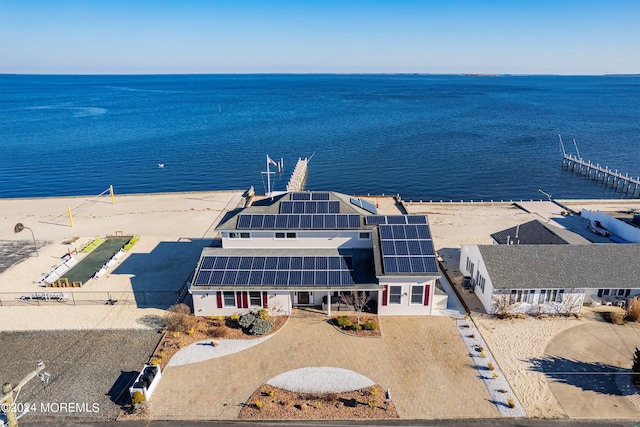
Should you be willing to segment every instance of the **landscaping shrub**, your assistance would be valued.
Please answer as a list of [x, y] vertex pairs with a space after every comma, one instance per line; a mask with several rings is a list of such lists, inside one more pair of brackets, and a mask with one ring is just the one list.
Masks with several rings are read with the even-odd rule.
[[225, 326], [217, 326], [219, 327], [215, 327], [210, 330], [210, 335], [216, 338], [224, 338], [230, 335], [231, 332], [229, 328]]
[[507, 400], [507, 404], [509, 407], [510, 408], [514, 408], [515, 406], [515, 402], [513, 397], [511, 396], [509, 396]]
[[373, 331], [377, 330], [378, 326], [376, 322], [372, 321], [367, 321], [366, 323], [365, 321], [364, 328], [366, 330]]
[[252, 314], [251, 313], [247, 313], [247, 314], [241, 316], [238, 322], [241, 327], [244, 328], [248, 328], [252, 326], [250, 325], [253, 325], [257, 318]]
[[257, 318], [256, 318], [251, 327], [249, 331], [251, 335], [262, 335], [270, 331], [273, 325], [272, 322], [265, 320]]
[[194, 320], [189, 307], [185, 304], [181, 303], [169, 307], [164, 317], [164, 324], [169, 331], [176, 332], [188, 332], [192, 327]]
[[263, 320], [269, 320], [269, 315], [270, 317], [269, 311], [266, 309], [262, 309], [258, 311], [257, 315], [258, 315], [257, 317]]
[[492, 361], [489, 361], [487, 365], [487, 368], [492, 371], [495, 369], [495, 366], [494, 366]]
[[344, 329], [352, 326], [352, 323], [349, 317], [347, 316], [340, 316], [335, 319], [338, 326], [342, 327]]
[[142, 392], [138, 391], [135, 391], [132, 397], [132, 402], [134, 405], [138, 405], [146, 400]]
[[352, 330], [357, 331], [361, 331], [362, 329], [362, 325], [358, 324], [353, 324], [351, 327]]
[[259, 400], [256, 400], [255, 403], [256, 408], [259, 410], [261, 410], [263, 406], [263, 402]]
[[624, 324], [625, 312], [615, 311], [610, 313], [610, 318], [612, 323], [618, 325], [622, 325]]
[[627, 317], [629, 321], [637, 322], [640, 318], [640, 300], [636, 295], [629, 303], [629, 305], [627, 311]]
[[237, 322], [240, 318], [241, 317], [239, 313], [235, 313], [231, 315], [230, 318], [231, 321], [235, 321]]

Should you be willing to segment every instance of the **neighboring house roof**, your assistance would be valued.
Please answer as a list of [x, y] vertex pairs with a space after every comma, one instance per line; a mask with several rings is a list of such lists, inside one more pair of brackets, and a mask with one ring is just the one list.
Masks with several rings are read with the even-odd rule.
[[532, 221], [492, 234], [491, 237], [499, 244], [567, 244], [568, 242], [559, 236], [553, 231], [537, 220]]
[[548, 245], [524, 245], [482, 245], [478, 246], [494, 289], [597, 288], [640, 288], [640, 280], [638, 262], [640, 258], [640, 244]]
[[311, 290], [346, 289], [352, 288], [374, 290], [383, 288], [376, 281], [373, 252], [369, 249], [241, 249], [205, 248], [201, 255], [193, 282], [193, 289], [210, 290], [257, 290], [264, 289]]

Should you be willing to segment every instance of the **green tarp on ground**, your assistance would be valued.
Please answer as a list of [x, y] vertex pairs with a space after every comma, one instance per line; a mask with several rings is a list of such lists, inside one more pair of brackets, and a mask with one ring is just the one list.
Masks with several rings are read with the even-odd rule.
[[66, 273], [61, 277], [68, 279], [69, 285], [75, 282], [85, 283], [109, 260], [132, 238], [131, 237], [124, 237], [108, 238]]

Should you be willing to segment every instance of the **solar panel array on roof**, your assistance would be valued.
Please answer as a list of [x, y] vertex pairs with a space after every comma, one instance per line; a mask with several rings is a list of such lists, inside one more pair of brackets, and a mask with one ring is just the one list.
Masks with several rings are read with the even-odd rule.
[[292, 195], [291, 200], [298, 201], [310, 200], [321, 201], [330, 200], [330, 193], [326, 192], [293, 192]]
[[350, 202], [356, 206], [357, 206], [368, 211], [369, 212], [377, 215], [378, 213], [376, 206], [369, 202], [363, 199], [360, 199], [351, 197]]
[[360, 229], [360, 216], [356, 214], [242, 214], [238, 216], [237, 229], [273, 230], [304, 229]]
[[194, 285], [207, 286], [213, 285], [246, 286], [346, 286], [354, 285], [352, 257], [339, 256], [203, 256], [200, 269], [195, 278]]
[[392, 224], [428, 224], [426, 216], [422, 215], [401, 215], [385, 216], [378, 215], [374, 216], [366, 216], [366, 224], [369, 225]]
[[282, 201], [280, 204], [280, 214], [317, 214], [336, 213], [340, 213], [340, 201], [314, 201]]
[[433, 244], [427, 224], [380, 224], [379, 231], [383, 261], [384, 274], [412, 273], [413, 274], [438, 273]]

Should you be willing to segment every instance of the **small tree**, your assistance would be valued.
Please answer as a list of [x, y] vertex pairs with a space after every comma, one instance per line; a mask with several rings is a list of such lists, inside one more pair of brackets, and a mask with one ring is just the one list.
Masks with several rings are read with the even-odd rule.
[[363, 291], [354, 290], [349, 294], [340, 293], [340, 301], [351, 308], [356, 313], [357, 323], [360, 324], [360, 317], [362, 312], [366, 308], [368, 303], [370, 299], [369, 295]]
[[636, 347], [634, 352], [632, 369], [633, 375], [633, 383], [634, 383], [636, 387], [640, 388], [640, 350]]

